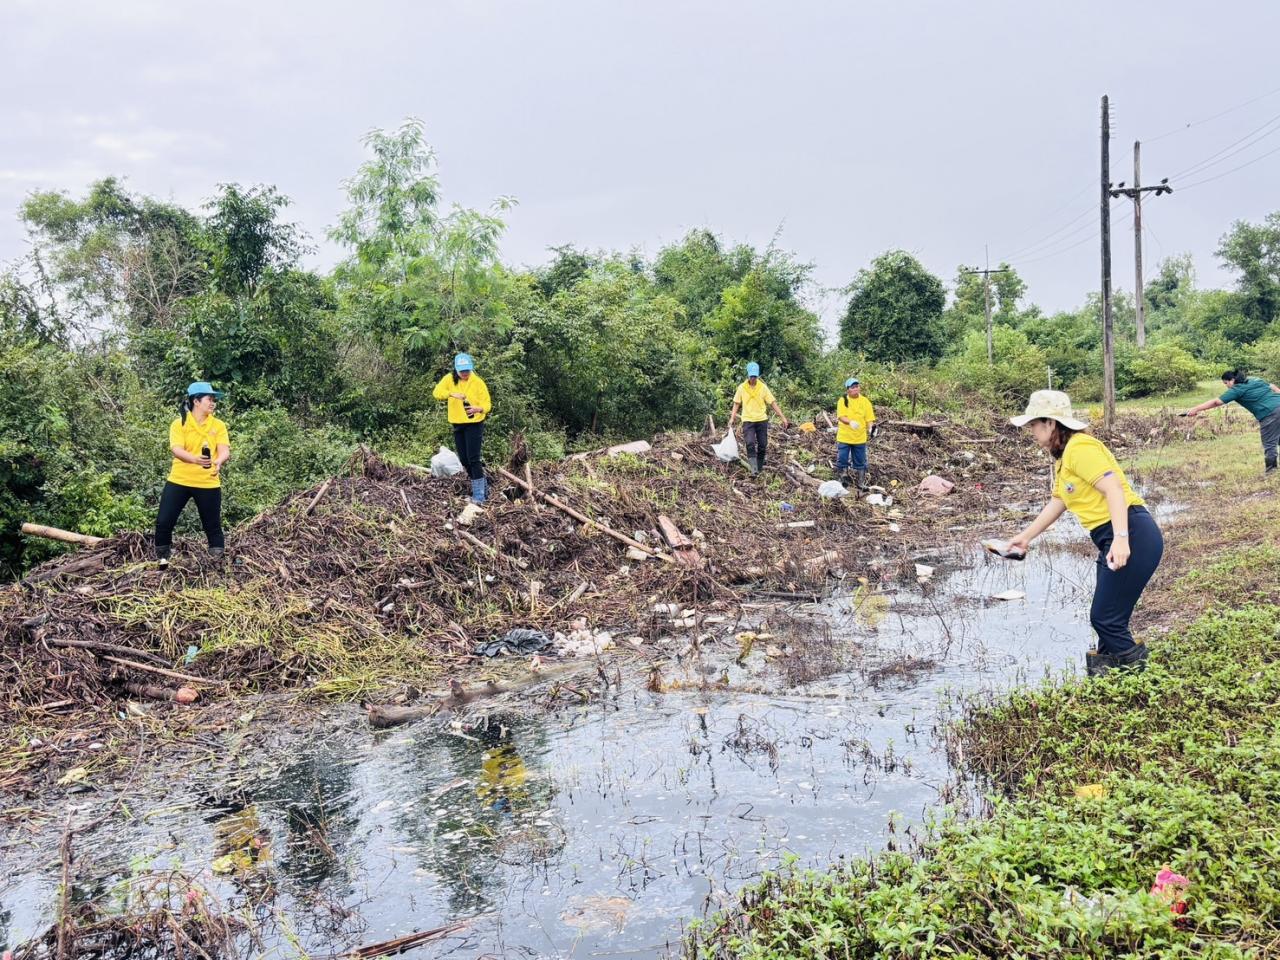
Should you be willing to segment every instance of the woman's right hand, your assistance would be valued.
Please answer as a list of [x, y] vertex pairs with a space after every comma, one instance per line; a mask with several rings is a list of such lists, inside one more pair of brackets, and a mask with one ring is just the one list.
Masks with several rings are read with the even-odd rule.
[[1024, 530], [1016, 535], [1008, 541], [1008, 550], [1020, 552], [1024, 554], [1028, 552], [1030, 547], [1031, 539]]
[[466, 400], [466, 395], [462, 393], [458, 392], [453, 392], [448, 395], [452, 398], [464, 401]]

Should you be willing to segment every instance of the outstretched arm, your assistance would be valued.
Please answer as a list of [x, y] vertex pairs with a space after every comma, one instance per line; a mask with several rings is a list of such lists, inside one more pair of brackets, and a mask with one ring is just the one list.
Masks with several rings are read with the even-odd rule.
[[1057, 497], [1052, 497], [1033, 522], [1022, 531], [1009, 541], [1009, 548], [1019, 549], [1025, 552], [1029, 549], [1030, 543], [1057, 521], [1065, 511], [1065, 503]]

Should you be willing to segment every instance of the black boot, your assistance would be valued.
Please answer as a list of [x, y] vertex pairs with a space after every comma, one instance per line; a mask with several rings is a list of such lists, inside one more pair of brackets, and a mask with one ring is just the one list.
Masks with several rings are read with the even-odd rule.
[[858, 470], [856, 473], [856, 481], [857, 489], [861, 491], [866, 491], [869, 487], [869, 470]]
[[1096, 650], [1086, 651], [1086, 674], [1090, 677], [1101, 676], [1118, 665], [1114, 657], [1110, 655], [1100, 653]]
[[172, 546], [156, 546], [156, 553], [158, 565], [162, 570], [169, 566]]
[[1265, 459], [1265, 468], [1264, 473], [1271, 473], [1277, 469], [1277, 457], [1270, 457]]

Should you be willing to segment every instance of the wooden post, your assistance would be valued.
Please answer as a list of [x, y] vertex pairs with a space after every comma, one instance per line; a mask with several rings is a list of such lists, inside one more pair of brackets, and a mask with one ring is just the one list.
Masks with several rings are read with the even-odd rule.
[[1136, 345], [1140, 351], [1145, 348], [1145, 315], [1144, 302], [1141, 222], [1142, 208], [1142, 199], [1140, 179], [1140, 141], [1134, 141], [1134, 226], [1135, 248], [1135, 299], [1136, 321]]
[[1100, 203], [1101, 229], [1101, 283], [1104, 366], [1104, 430], [1111, 431], [1115, 416], [1115, 368], [1111, 295], [1110, 205], [1109, 144], [1110, 133], [1109, 114], [1109, 99], [1105, 94], [1102, 98], [1101, 138]]
[[[989, 366], [993, 365], [994, 360], [990, 292], [990, 280], [989, 253], [987, 253], [984, 272], [984, 304], [987, 356]], [[984, 251], [988, 250], [984, 245]]]

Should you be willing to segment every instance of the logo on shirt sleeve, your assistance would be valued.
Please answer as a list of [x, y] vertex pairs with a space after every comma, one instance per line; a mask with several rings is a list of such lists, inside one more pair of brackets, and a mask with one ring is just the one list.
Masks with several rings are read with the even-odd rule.
[[1074, 483], [1070, 482], [1065, 484], [1065, 491], [1069, 494], [1074, 494], [1076, 487]]

